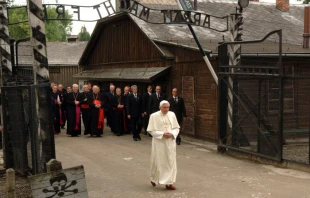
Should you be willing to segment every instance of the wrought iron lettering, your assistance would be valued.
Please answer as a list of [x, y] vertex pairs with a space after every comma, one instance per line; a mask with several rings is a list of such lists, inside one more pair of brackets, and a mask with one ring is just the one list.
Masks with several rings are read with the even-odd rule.
[[[198, 26], [211, 29], [216, 31], [223, 32], [228, 31], [228, 16], [220, 17], [214, 16], [204, 13], [200, 12], [196, 12], [191, 9], [193, 6], [189, 0], [182, 0], [182, 5], [189, 9], [185, 10], [163, 10], [153, 9], [143, 5], [138, 2], [134, 0], [130, 0], [133, 4], [127, 9], [122, 9], [121, 12], [126, 12], [148, 23], [157, 24], [186, 24], [191, 25]], [[59, 20], [82, 21], [89, 22], [96, 21], [100, 19], [104, 18], [102, 11], [100, 8], [103, 7], [109, 16], [116, 13], [111, 3], [111, 0], [107, 0], [99, 4], [91, 6], [82, 6], [59, 4], [43, 4], [43, 13], [34, 12], [39, 14], [40, 16], [43, 15], [45, 20]], [[86, 8], [96, 9], [98, 13], [99, 18], [92, 20], [85, 20], [80, 16], [81, 9], [88, 9]], [[49, 6], [56, 7], [57, 18], [51, 18], [48, 14], [46, 8]], [[73, 10], [73, 18], [66, 18], [66, 11], [71, 10], [69, 9]], [[215, 24], [226, 24], [226, 27], [219, 27]], [[12, 25], [25, 22], [26, 21], [14, 23], [8, 25]], [[215, 23], [211, 25], [211, 17], [213, 23]], [[35, 7], [31, 9], [37, 10]]]
[[[227, 31], [227, 26], [226, 24], [225, 28], [219, 29], [221, 28], [214, 26], [213, 28], [211, 25], [211, 18], [215, 18], [223, 23], [227, 23], [227, 17], [229, 16], [220, 17], [214, 16], [199, 12], [179, 10], [160, 10], [149, 8], [135, 1], [134, 2], [130, 8], [126, 10], [122, 10], [129, 13], [146, 22], [156, 24], [186, 24], [191, 25], [198, 26], [215, 30], [220, 32], [224, 32]], [[159, 16], [157, 15], [162, 15], [161, 20], [158, 19], [158, 17], [151, 17], [153, 18], [149, 17], [154, 15]]]
[[77, 14], [78, 18], [78, 21], [80, 21], [80, 6], [71, 6], [72, 9], [76, 9], [76, 10], [72, 12], [76, 14]]
[[146, 17], [146, 20], [148, 20], [150, 11], [150, 9], [146, 7], [144, 7], [140, 13], [139, 18], [142, 18], [142, 16]]
[[99, 8], [100, 8], [100, 4], [98, 5], [96, 5], [92, 8], [95, 9], [96, 9], [98, 13], [100, 19], [101, 18], [102, 18]]
[[[65, 19], [65, 6], [61, 5], [60, 5], [56, 7], [57, 19], [61, 19], [59, 18]], [[45, 18], [48, 19], [48, 16]]]

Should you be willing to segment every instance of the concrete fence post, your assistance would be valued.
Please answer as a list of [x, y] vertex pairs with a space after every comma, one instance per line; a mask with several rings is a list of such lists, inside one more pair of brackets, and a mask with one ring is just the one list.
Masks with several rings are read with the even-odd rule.
[[52, 172], [56, 172], [57, 171], [62, 170], [62, 166], [61, 162], [60, 162], [55, 159], [51, 159], [47, 164], [47, 171], [48, 173]]
[[15, 186], [15, 173], [14, 169], [11, 168], [6, 170], [6, 185], [7, 193], [6, 191], [7, 197], [8, 198], [14, 198], [16, 197]]

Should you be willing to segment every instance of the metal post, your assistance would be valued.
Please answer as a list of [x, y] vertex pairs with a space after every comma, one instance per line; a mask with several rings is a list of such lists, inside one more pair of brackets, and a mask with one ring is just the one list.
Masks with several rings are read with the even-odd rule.
[[[309, 123], [308, 126], [308, 164], [310, 164], [310, 90], [308, 89], [309, 90], [308, 93], [309, 91], [308, 96], [308, 108], [309, 106], [308, 111], [309, 111], [308, 116]], [[306, 79], [309, 81], [310, 83], [310, 79]]]
[[203, 59], [204, 59], [212, 76], [218, 86], [218, 78], [208, 58], [208, 57], [202, 47], [196, 35], [194, 30], [191, 25], [188, 25], [189, 28], [199, 49], [202, 55], [203, 55]]
[[[258, 81], [258, 99], [259, 103], [257, 105], [258, 112], [257, 119], [257, 124], [260, 128], [261, 124], [260, 124], [261, 122], [260, 118], [261, 116], [261, 111], [260, 113], [261, 105], [261, 89], [262, 81], [260, 78]], [[260, 153], [260, 135], [261, 137], [260, 131], [261, 130], [257, 129], [257, 152]]]
[[[229, 76], [228, 79], [228, 123], [229, 129], [232, 135], [232, 145], [237, 146], [238, 146], [237, 141], [237, 131], [238, 131], [235, 126], [238, 121], [239, 112], [238, 101], [236, 97], [234, 96], [233, 92], [237, 94], [238, 96], [239, 88], [239, 83], [237, 77], [233, 77]], [[237, 41], [241, 41], [242, 39], [241, 40], [242, 32], [241, 34], [242, 26], [242, 9], [241, 7], [238, 9], [236, 9], [236, 13], [230, 15], [230, 38], [231, 42]], [[239, 44], [231, 44], [228, 46], [229, 58], [229, 65], [232, 66], [237, 66], [240, 64], [241, 56], [241, 45]], [[236, 68], [231, 68], [229, 73], [234, 73], [236, 72]], [[239, 13], [237, 12], [239, 9]], [[233, 131], [231, 130], [236, 129]]]
[[[211, 74], [215, 81], [218, 86], [218, 78], [208, 58], [199, 41], [194, 30], [190, 24], [188, 26], [198, 47], [200, 51], [203, 56], [203, 58], [205, 61]], [[186, 4], [184, 0], [179, 0], [177, 1], [180, 8], [181, 9], [189, 11], [190, 10], [194, 10], [194, 8], [190, 2], [189, 0]], [[182, 1], [183, 3], [179, 2]]]
[[14, 39], [10, 39], [10, 46], [11, 60], [12, 70], [12, 74], [15, 75], [17, 73], [16, 68], [14, 54], [14, 44], [15, 40]]
[[284, 96], [283, 89], [283, 83], [284, 75], [282, 61], [282, 31], [281, 29], [278, 33], [279, 37], [279, 46], [280, 50], [279, 65], [279, 102], [278, 121], [278, 134], [277, 132], [278, 138], [278, 145], [277, 150], [278, 148], [278, 154], [277, 156], [279, 161], [282, 161], [283, 155], [283, 110], [284, 112], [283, 105], [283, 94]]

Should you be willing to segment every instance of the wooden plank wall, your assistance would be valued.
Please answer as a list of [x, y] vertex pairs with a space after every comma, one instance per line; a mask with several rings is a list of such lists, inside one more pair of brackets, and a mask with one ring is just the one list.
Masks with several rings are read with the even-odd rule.
[[[170, 73], [165, 78], [169, 82], [157, 82], [164, 83], [167, 87], [166, 94], [171, 98], [171, 89], [175, 87], [179, 89], [179, 94], [184, 95], [182, 92], [182, 76], [193, 76], [195, 85], [193, 88], [195, 101], [194, 105], [195, 135], [213, 140], [217, 140], [217, 87], [201, 56], [200, 52], [177, 46], [166, 45], [169, 50], [175, 55], [175, 60], [164, 60], [159, 51], [137, 26], [130, 19], [124, 19], [107, 25], [102, 29], [99, 37], [91, 52], [85, 69], [97, 70], [105, 68], [128, 68], [155, 67], [172, 66]], [[213, 59], [212, 63], [216, 69], [216, 61]], [[105, 88], [108, 82], [101, 82]], [[143, 87], [143, 93], [145, 88], [141, 83], [136, 83]]]
[[60, 66], [60, 73], [52, 73], [52, 72], [49, 74], [50, 80], [51, 81], [57, 84], [63, 84], [64, 87], [69, 86], [73, 86], [71, 85], [75, 83], [78, 84], [78, 79], [73, 78], [73, 75], [78, 73], [82, 71], [82, 68], [77, 66]]
[[[294, 111], [288, 112], [284, 111], [283, 118], [283, 129], [291, 131], [295, 129], [309, 129], [310, 109], [310, 78], [306, 79], [302, 78], [294, 78]], [[261, 103], [261, 112], [268, 122], [273, 126], [276, 131], [278, 130], [278, 112], [268, 112], [268, 94], [269, 84], [275, 82], [274, 79], [262, 79], [261, 94], [262, 98]], [[248, 114], [242, 106], [243, 105], [239, 105], [240, 108], [239, 117], [241, 120], [244, 116], [248, 116], [241, 125], [243, 130], [247, 135], [250, 140], [256, 140], [257, 130], [255, 124], [258, 124], [257, 119], [252, 113]], [[250, 80], [246, 80], [240, 81], [240, 87], [248, 94], [255, 104], [258, 103], [258, 79], [254, 79]], [[310, 77], [309, 67], [309, 63], [302, 61], [295, 61], [287, 58], [283, 60], [285, 65], [294, 65], [294, 75], [304, 74], [308, 74]], [[261, 124], [261, 128], [264, 132], [265, 130]], [[254, 122], [250, 117], [251, 115], [254, 119]]]
[[[295, 127], [299, 129], [309, 129], [310, 127], [309, 125], [310, 123], [310, 78], [306, 79], [295, 79], [294, 85], [295, 87], [294, 93], [295, 95], [295, 113], [296, 111], [295, 118], [296, 120]], [[309, 63], [297, 63], [297, 68], [295, 69], [295, 73], [298, 74], [306, 75], [310, 76], [309, 67]], [[284, 118], [285, 123], [290, 122], [289, 120], [293, 119], [290, 116], [288, 119]]]
[[[201, 55], [199, 51], [190, 50], [185, 48], [179, 47], [169, 46], [169, 48], [176, 57], [175, 61], [176, 61], [171, 70], [171, 88], [175, 87], [179, 89], [180, 95], [186, 96], [186, 94], [182, 93], [182, 76], [193, 76], [195, 81], [194, 84], [196, 85], [193, 87], [195, 94], [194, 93], [195, 100], [195, 111], [194, 115], [195, 123], [195, 135], [199, 137], [203, 137], [212, 140], [217, 140], [218, 121], [217, 108], [217, 86]], [[212, 59], [211, 63], [216, 71], [217, 62]]]
[[157, 48], [151, 42], [142, 32], [131, 20], [126, 18], [125, 20], [117, 21], [112, 24], [106, 25], [101, 31], [100, 36], [97, 41], [87, 61], [87, 66], [93, 65], [97, 65], [101, 63], [113, 63], [137, 61], [138, 59], [139, 61], [146, 60], [144, 61], [153, 60], [161, 60], [161, 55]]

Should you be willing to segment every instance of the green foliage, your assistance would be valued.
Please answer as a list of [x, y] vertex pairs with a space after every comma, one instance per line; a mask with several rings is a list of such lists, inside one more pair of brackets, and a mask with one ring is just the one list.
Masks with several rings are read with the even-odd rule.
[[[67, 20], [47, 20], [45, 21], [45, 25], [46, 35], [47, 41], [66, 41], [66, 34], [72, 30], [72, 25], [71, 21]], [[10, 25], [9, 28], [11, 37], [15, 39], [15, 40], [28, 37], [30, 36], [30, 31], [29, 22], [24, 22], [26, 23], [22, 23], [14, 25]], [[8, 16], [9, 14], [9, 22], [12, 23], [24, 21], [27, 21], [28, 19], [27, 13], [25, 8], [18, 8], [16, 9], [9, 9]], [[53, 19], [57, 18], [56, 8], [54, 7], [47, 7], [47, 12], [48, 18]], [[66, 11], [65, 18], [72, 18], [72, 14], [71, 16], [68, 11]]]
[[299, 1], [303, 1], [303, 4], [309, 4], [310, 0], [296, 0]]
[[[15, 24], [17, 25], [11, 25], [9, 26], [10, 36], [16, 40], [19, 39], [29, 37], [29, 31], [30, 31], [28, 22], [24, 22], [26, 23]], [[18, 8], [16, 9], [9, 9], [8, 12], [9, 23], [13, 23], [17, 22], [26, 21], [28, 20], [26, 8]]]
[[90, 34], [87, 30], [85, 26], [85, 25], [81, 27], [81, 30], [79, 34], [78, 35], [78, 39], [81, 41], [89, 41], [90, 37]]

